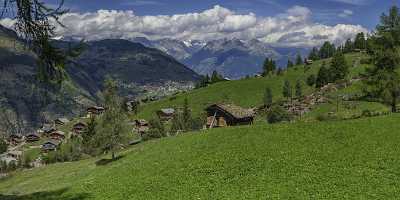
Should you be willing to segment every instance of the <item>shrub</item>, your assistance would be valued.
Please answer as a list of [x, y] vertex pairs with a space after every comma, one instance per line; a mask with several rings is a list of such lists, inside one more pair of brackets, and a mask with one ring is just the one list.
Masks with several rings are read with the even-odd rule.
[[319, 121], [334, 121], [339, 119], [339, 118], [336, 114], [328, 113], [322, 113], [324, 114], [320, 114], [315, 118]]
[[7, 143], [2, 139], [0, 139], [0, 154], [1, 154], [7, 151]]
[[292, 117], [288, 112], [288, 111], [283, 108], [280, 106], [273, 106], [267, 114], [267, 121], [270, 123], [277, 123], [287, 121], [291, 121]]

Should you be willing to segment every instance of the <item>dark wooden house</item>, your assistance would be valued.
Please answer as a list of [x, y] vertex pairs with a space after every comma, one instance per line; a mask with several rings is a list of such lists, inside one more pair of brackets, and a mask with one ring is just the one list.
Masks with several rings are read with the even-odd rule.
[[44, 124], [41, 129], [42, 132], [46, 135], [48, 135], [53, 132], [56, 131], [56, 127], [55, 129], [54, 125], [50, 124]]
[[144, 120], [145, 119], [141, 119], [139, 120], [135, 120], [135, 128], [138, 134], [142, 135], [148, 132], [150, 128], [149, 129], [149, 125], [148, 121]]
[[65, 139], [66, 136], [64, 132], [60, 131], [56, 131], [52, 132], [49, 136], [51, 139], [56, 140], [61, 140]]
[[87, 111], [88, 115], [99, 115], [103, 113], [104, 113], [105, 109], [104, 107], [98, 106], [94, 106], [87, 108]]
[[171, 108], [164, 108], [166, 109], [162, 109], [156, 112], [158, 116], [161, 120], [166, 121], [171, 120], [174, 116], [176, 112], [175, 109]]
[[87, 127], [87, 124], [83, 122], [79, 122], [75, 124], [74, 124], [72, 129], [73, 133], [77, 134], [78, 135], [79, 135], [84, 132]]
[[40, 135], [36, 133], [31, 133], [27, 135], [26, 138], [26, 142], [35, 142], [40, 140]]
[[42, 145], [42, 151], [47, 152], [52, 151], [56, 151], [59, 147], [61, 143], [60, 141], [54, 140], [50, 140], [48, 141], [43, 144]]
[[206, 108], [207, 116], [207, 125], [206, 123], [207, 128], [223, 127], [230, 126], [243, 125], [247, 125], [252, 124], [255, 116], [255, 112], [253, 110], [249, 109], [245, 109], [235, 105], [227, 104], [215, 104]]
[[20, 134], [14, 134], [10, 135], [8, 140], [10, 144], [15, 145], [16, 145], [22, 142], [23, 140], [23, 136]]

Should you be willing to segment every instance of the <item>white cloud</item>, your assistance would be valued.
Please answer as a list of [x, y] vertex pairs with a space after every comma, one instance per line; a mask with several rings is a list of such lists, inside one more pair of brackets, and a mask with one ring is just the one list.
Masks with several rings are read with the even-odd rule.
[[338, 2], [347, 4], [356, 5], [366, 5], [372, 2], [373, 1], [375, 0], [328, 0], [331, 1]]
[[343, 13], [342, 11], [338, 16], [344, 18], [346, 18], [352, 16], [354, 14], [352, 10], [346, 10], [348, 9], [344, 10], [343, 9]]
[[[95, 40], [109, 38], [113, 38], [130, 39], [136, 37], [147, 37], [150, 39], [156, 39], [167, 38], [185, 40], [211, 40], [225, 38], [253, 39], [255, 38], [275, 46], [313, 46], [320, 45], [327, 40], [338, 43], [342, 42], [360, 32], [367, 32], [366, 29], [359, 25], [353, 25], [339, 24], [335, 26], [330, 26], [312, 22], [311, 18], [312, 12], [307, 7], [295, 6], [287, 10], [286, 12], [273, 17], [261, 17], [257, 16], [253, 13], [242, 15], [221, 6], [216, 6], [211, 9], [196, 13], [179, 14], [170, 16], [166, 15], [150, 16], [138, 16], [132, 11], [100, 10], [96, 12], [86, 13], [68, 13], [62, 16], [60, 20], [67, 28], [57, 26], [56, 32], [61, 35], [68, 37], [72, 37], [83, 38], [87, 40]], [[10, 25], [10, 23], [3, 20], [6, 24]]]

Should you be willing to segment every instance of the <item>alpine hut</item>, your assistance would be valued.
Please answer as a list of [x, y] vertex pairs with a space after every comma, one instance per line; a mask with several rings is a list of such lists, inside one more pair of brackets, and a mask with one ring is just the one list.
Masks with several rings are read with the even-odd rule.
[[87, 126], [87, 124], [83, 122], [79, 122], [75, 124], [74, 124], [72, 129], [73, 133], [77, 134], [78, 135], [84, 132]]
[[42, 151], [46, 152], [58, 150], [56, 149], [59, 147], [60, 143], [60, 141], [54, 140], [50, 140], [48, 141], [43, 144], [42, 145]]
[[54, 123], [57, 125], [61, 125], [61, 126], [66, 124], [70, 122], [67, 118], [59, 118], [55, 120], [54, 119]]
[[66, 137], [64, 132], [60, 131], [55, 131], [50, 134], [50, 138], [54, 140], [62, 140], [66, 138], [64, 137]]
[[252, 124], [253, 121], [255, 116], [255, 112], [253, 110], [249, 109], [245, 109], [235, 105], [229, 104], [215, 104], [206, 108], [207, 116], [207, 128], [224, 127], [228, 126], [245, 125]]
[[40, 139], [40, 135], [36, 133], [31, 133], [27, 135], [26, 138], [26, 142], [30, 142], [28, 143], [39, 141]]
[[162, 109], [158, 111], [157, 110], [157, 114], [161, 120], [166, 121], [170, 120], [171, 119], [172, 119], [175, 114], [175, 109], [171, 108], [165, 108], [163, 109]]

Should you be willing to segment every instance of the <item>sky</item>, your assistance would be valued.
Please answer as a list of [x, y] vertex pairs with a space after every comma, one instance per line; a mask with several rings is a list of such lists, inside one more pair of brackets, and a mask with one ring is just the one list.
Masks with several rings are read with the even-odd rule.
[[[156, 39], [167, 38], [183, 40], [209, 40], [223, 38], [257, 39], [276, 46], [316, 46], [327, 40], [337, 43], [340, 43], [359, 32], [368, 32], [373, 30], [379, 21], [379, 16], [393, 5], [400, 6], [400, 0], [65, 0], [65, 7], [71, 11], [60, 19], [67, 28], [57, 27], [58, 34], [67, 37], [74, 37], [95, 40], [107, 38], [115, 38], [130, 39], [136, 37], [146, 37], [150, 39]], [[56, 5], [58, 0], [44, 0], [51, 5]], [[10, 26], [11, 22], [3, 19], [1, 23]]]

